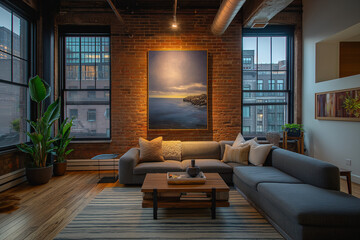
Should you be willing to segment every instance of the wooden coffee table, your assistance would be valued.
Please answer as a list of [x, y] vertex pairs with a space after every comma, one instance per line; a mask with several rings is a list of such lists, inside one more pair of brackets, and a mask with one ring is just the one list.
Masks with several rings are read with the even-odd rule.
[[[230, 205], [228, 200], [229, 188], [218, 173], [205, 173], [206, 179], [206, 184], [192, 185], [168, 185], [166, 177], [166, 173], [150, 173], [146, 175], [143, 185], [140, 191], [144, 193], [144, 198], [142, 204], [142, 208], [153, 208], [153, 218], [157, 220], [157, 212], [158, 208], [211, 208], [211, 213], [212, 219], [216, 219], [216, 207], [229, 207]], [[180, 200], [180, 193], [194, 192], [211, 193], [211, 200]], [[227, 196], [227, 197], [217, 200], [217, 194], [221, 194]], [[145, 196], [150, 194], [152, 199], [146, 199]]]

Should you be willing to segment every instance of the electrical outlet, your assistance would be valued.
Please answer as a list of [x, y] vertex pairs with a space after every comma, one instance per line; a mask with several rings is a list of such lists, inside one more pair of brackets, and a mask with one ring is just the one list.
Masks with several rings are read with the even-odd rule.
[[347, 166], [351, 166], [351, 159], [346, 159], [346, 164]]

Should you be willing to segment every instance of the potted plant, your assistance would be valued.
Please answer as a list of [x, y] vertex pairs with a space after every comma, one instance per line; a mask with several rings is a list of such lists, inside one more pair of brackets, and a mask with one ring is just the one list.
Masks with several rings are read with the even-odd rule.
[[74, 149], [67, 150], [67, 148], [73, 137], [70, 137], [70, 134], [71, 128], [73, 124], [73, 119], [71, 119], [68, 123], [68, 118], [66, 118], [64, 122], [61, 124], [57, 135], [56, 138], [57, 139], [53, 144], [55, 147], [53, 153], [56, 157], [56, 159], [54, 163], [54, 175], [59, 176], [61, 176], [65, 174], [67, 166], [66, 156], [71, 153]]
[[60, 116], [60, 103], [59, 99], [48, 106], [47, 110], [43, 113], [43, 101], [50, 95], [51, 89], [49, 85], [37, 75], [29, 80], [29, 88], [31, 99], [37, 103], [37, 116], [36, 121], [27, 120], [33, 130], [32, 132], [28, 132], [26, 133], [32, 144], [24, 144], [24, 143], [17, 145], [18, 149], [30, 155], [31, 158], [26, 167], [26, 176], [29, 183], [35, 185], [44, 184], [48, 182], [52, 176], [53, 168], [52, 164], [47, 165], [48, 156], [54, 149], [52, 143], [57, 140], [51, 137], [51, 129], [53, 124]]
[[288, 133], [286, 134], [290, 137], [300, 137], [301, 133], [302, 132], [304, 131], [303, 126], [302, 124], [288, 123], [290, 124], [286, 124], [282, 126], [282, 129]]

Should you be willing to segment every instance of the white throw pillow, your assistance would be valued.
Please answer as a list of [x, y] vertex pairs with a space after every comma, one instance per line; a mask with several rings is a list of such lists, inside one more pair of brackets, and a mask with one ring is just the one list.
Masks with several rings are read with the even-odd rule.
[[245, 140], [243, 137], [241, 133], [239, 133], [236, 138], [232, 146], [235, 147], [239, 147], [243, 142], [244, 144]]
[[232, 146], [235, 147], [243, 147], [249, 145], [250, 145], [254, 142], [257, 143], [257, 137], [254, 138], [247, 141], [244, 140], [244, 142], [237, 142], [239, 143], [235, 144], [235, 141]]
[[273, 145], [271, 144], [258, 144], [258, 143], [254, 141], [250, 144], [251, 146], [249, 156], [249, 162], [256, 166], [263, 166], [270, 151]]

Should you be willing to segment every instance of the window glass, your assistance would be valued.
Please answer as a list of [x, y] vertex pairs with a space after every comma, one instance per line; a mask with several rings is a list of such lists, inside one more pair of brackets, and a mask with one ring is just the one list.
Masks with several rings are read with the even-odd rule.
[[0, 4], [0, 92], [0, 148], [4, 149], [23, 142], [27, 142], [26, 130], [28, 132], [28, 125], [25, 119], [29, 119], [29, 97], [28, 93], [29, 65], [29, 41], [28, 32], [29, 24], [26, 20], [19, 16], [14, 12]]
[[243, 117], [245, 118], [249, 118], [250, 116], [250, 107], [248, 106], [244, 106], [243, 109]]
[[242, 93], [243, 103], [242, 119], [243, 131], [244, 136], [265, 136], [268, 131], [281, 131], [281, 126], [289, 122], [290, 111], [294, 108], [289, 105], [289, 94], [292, 90], [288, 88], [288, 82], [291, 81], [289, 73], [288, 58], [290, 53], [289, 38], [293, 33], [289, 30], [276, 30], [276, 28], [270, 28], [271, 30], [258, 30], [244, 29], [243, 34], [243, 47], [242, 51], [243, 75], [243, 90], [247, 91]]
[[65, 60], [65, 83], [64, 96], [65, 102], [64, 111], [67, 117], [76, 116], [72, 130], [71, 135], [75, 136], [75, 140], [88, 139], [106, 139], [110, 138], [110, 63], [110, 39], [108, 36], [104, 37], [86, 36], [67, 36], [65, 39], [65, 50], [64, 54]]
[[18, 86], [5, 83], [0, 83], [0, 112], [1, 116], [0, 121], [0, 147], [11, 146], [23, 142], [27, 141], [26, 135], [27, 127], [26, 119], [28, 118], [27, 111], [28, 102], [27, 87]]

